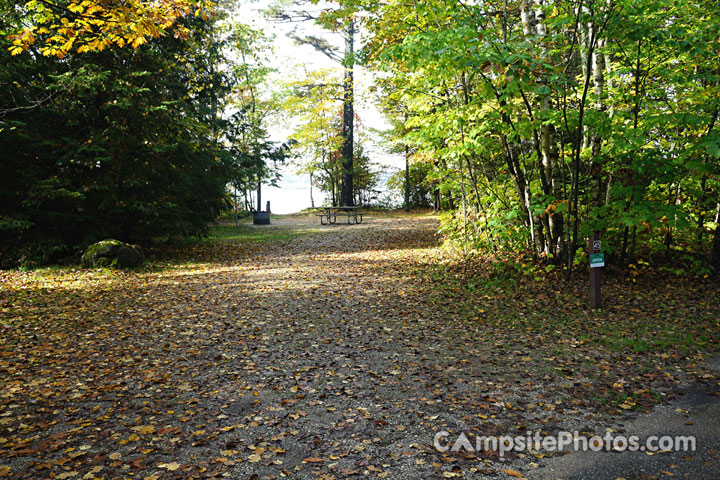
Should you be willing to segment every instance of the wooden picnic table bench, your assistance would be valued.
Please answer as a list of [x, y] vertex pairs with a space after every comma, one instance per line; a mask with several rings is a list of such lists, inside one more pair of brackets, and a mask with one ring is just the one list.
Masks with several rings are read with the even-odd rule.
[[348, 206], [344, 207], [321, 207], [318, 209], [324, 212], [316, 215], [316, 216], [320, 217], [320, 221], [322, 225], [335, 224], [337, 221], [337, 217], [346, 217], [348, 225], [353, 224], [358, 224], [362, 223], [364, 213], [357, 211], [363, 207], [355, 206]]

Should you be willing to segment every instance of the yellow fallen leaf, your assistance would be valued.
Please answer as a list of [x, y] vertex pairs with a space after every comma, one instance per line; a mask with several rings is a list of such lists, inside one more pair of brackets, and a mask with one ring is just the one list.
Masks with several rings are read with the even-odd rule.
[[180, 468], [180, 464], [176, 462], [170, 462], [172, 463], [167, 463], [159, 464], [158, 467], [160, 468], [164, 468], [170, 471], [174, 471]]
[[502, 469], [503, 472], [510, 476], [517, 478], [524, 478], [523, 474], [519, 472], [513, 470], [507, 469]]
[[155, 430], [154, 426], [148, 425], [144, 425], [139, 427], [134, 427], [133, 429], [137, 431], [141, 434], [151, 434], [155, 432]]
[[322, 458], [318, 457], [307, 457], [302, 460], [303, 463], [318, 463], [326, 461]]

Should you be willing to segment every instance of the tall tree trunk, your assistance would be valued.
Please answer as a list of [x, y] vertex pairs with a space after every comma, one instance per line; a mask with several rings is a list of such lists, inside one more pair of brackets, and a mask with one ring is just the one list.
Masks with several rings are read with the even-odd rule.
[[310, 176], [310, 192], [311, 208], [315, 208], [315, 206], [313, 194], [313, 174], [311, 171]]
[[[554, 125], [545, 121], [541, 124], [537, 142], [538, 155], [540, 160], [540, 172], [544, 194], [553, 197], [556, 201], [562, 198], [562, 183], [561, 172], [558, 166], [559, 156], [556, 129]], [[552, 254], [556, 262], [560, 259], [557, 256], [562, 239], [563, 227], [564, 223], [562, 214], [558, 213], [552, 208], [547, 208], [547, 214], [543, 216], [542, 223], [546, 230], [544, 250], [546, 254]], [[546, 33], [544, 5], [544, 1], [540, 0], [534, 12], [535, 31], [537, 36], [537, 42], [542, 42]], [[550, 97], [544, 97], [539, 107], [542, 118], [544, 113], [552, 109], [552, 103]], [[542, 53], [544, 57], [548, 56], [548, 49], [543, 46]], [[530, 3], [525, 8], [530, 8]]]
[[[590, 137], [591, 143], [590, 173], [591, 191], [591, 206], [596, 208], [602, 206], [604, 202], [604, 196], [605, 190], [602, 179], [602, 165], [600, 161], [602, 138], [596, 127], [591, 127], [591, 133]], [[596, 98], [595, 101], [595, 108], [597, 112], [603, 112], [605, 109], [604, 101], [605, 95], [605, 57], [600, 50], [604, 45], [604, 40], [600, 38], [597, 42], [597, 48], [592, 52], [591, 59], [592, 76]], [[588, 28], [591, 32], [594, 27], [591, 23]]]
[[405, 184], [404, 188], [405, 204], [405, 211], [408, 212], [410, 211], [410, 182], [409, 159], [410, 157], [409, 152], [409, 148], [406, 144], [405, 149]]
[[353, 174], [353, 165], [354, 147], [353, 143], [354, 117], [354, 77], [353, 73], [354, 67], [354, 21], [350, 18], [346, 29], [344, 69], [344, 80], [343, 85], [344, 89], [343, 106], [343, 133], [342, 156], [342, 179], [341, 202], [341, 206], [354, 206]]

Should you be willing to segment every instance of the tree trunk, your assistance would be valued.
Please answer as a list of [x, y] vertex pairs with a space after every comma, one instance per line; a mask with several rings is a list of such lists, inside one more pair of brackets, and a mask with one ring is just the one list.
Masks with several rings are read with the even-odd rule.
[[257, 190], [257, 211], [259, 212], [262, 210], [261, 205], [262, 207], [261, 200], [261, 185], [262, 185], [260, 180], [258, 177]]
[[314, 174], [310, 173], [310, 192], [311, 208], [315, 208], [315, 206], [313, 194], [313, 175]]
[[237, 187], [238, 186], [234, 185], [234, 215], [235, 225], [237, 228], [238, 224], [238, 200]]
[[716, 216], [716, 228], [714, 234], [713, 246], [712, 250], [711, 267], [715, 276], [720, 276], [720, 222], [717, 221], [720, 216], [720, 200], [717, 205]]
[[707, 196], [707, 176], [703, 175], [701, 182], [700, 189], [700, 193], [698, 197], [698, 207], [701, 213], [698, 215], [697, 230], [697, 240], [698, 244], [702, 244], [704, 234], [705, 212]]
[[346, 31], [345, 57], [344, 62], [344, 80], [343, 85], [344, 89], [343, 106], [343, 133], [342, 156], [342, 177], [341, 206], [354, 206], [353, 176], [353, 165], [354, 147], [353, 143], [354, 117], [354, 82], [353, 78], [354, 60], [354, 21], [351, 19], [348, 23]]
[[[602, 166], [599, 159], [601, 154], [602, 138], [595, 127], [591, 127], [591, 156], [590, 160], [591, 202], [592, 207], [601, 207], [604, 202], [604, 193], [605, 191], [602, 179]], [[605, 58], [602, 53], [598, 51], [604, 46], [604, 41], [601, 39], [597, 41], [598, 46], [591, 54], [591, 63], [593, 83], [596, 97], [595, 104], [595, 108], [599, 113], [605, 110], [604, 102], [605, 92]], [[591, 32], [594, 27], [591, 23], [588, 28]]]
[[406, 144], [405, 149], [405, 184], [404, 188], [405, 204], [405, 211], [408, 212], [410, 211], [410, 183], [409, 160], [409, 148]]

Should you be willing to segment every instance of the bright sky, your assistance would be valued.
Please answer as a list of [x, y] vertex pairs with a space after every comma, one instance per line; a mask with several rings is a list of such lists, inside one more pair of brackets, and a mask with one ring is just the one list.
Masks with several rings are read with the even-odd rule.
[[[259, 11], [269, 6], [270, 0], [261, 0], [242, 5], [237, 15], [237, 20], [257, 28], [261, 28], [269, 35], [274, 36], [274, 55], [269, 64], [278, 70], [277, 78], [284, 79], [304, 76], [303, 69], [312, 70], [334, 68], [340, 71], [340, 66], [310, 46], [297, 44], [286, 35], [295, 28], [299, 35], [312, 34], [323, 38], [339, 47], [343, 47], [343, 41], [340, 35], [325, 30], [309, 22], [290, 24], [267, 21]], [[293, 213], [310, 206], [310, 190], [309, 175], [296, 175], [294, 166], [289, 165], [282, 168], [283, 177], [278, 187], [263, 187], [263, 205], [267, 199], [271, 201], [271, 210], [275, 213]], [[355, 70], [355, 108], [357, 117], [355, 129], [356, 141], [358, 128], [386, 129], [390, 127], [373, 103], [373, 97], [368, 91], [373, 82], [371, 73], [356, 65]], [[388, 166], [394, 170], [404, 168], [403, 156], [387, 153], [376, 139], [365, 144], [365, 149], [372, 161]], [[292, 125], [279, 125], [270, 132], [275, 140], [285, 141], [293, 129]], [[323, 200], [322, 194], [315, 188], [313, 192], [316, 206], [322, 204]], [[307, 10], [321, 12], [322, 6], [307, 5]]]

